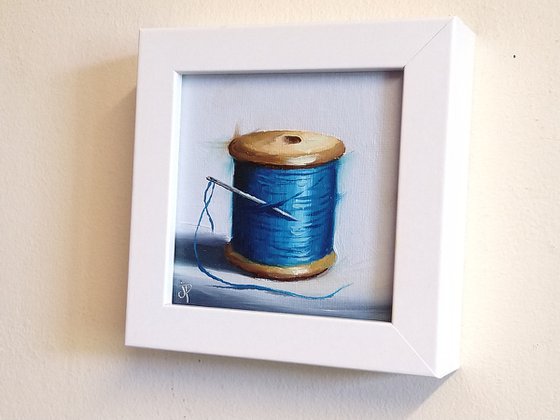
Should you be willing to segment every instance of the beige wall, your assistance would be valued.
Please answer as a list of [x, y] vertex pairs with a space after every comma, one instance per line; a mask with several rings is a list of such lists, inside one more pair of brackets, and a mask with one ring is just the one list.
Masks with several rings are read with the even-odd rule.
[[[439, 0], [378, 2], [365, 0], [335, 1], [257, 1], [243, 0], [39, 2], [1, 0], [0, 9], [0, 418], [294, 418], [551, 419], [560, 417], [560, 314], [560, 114], [560, 5], [557, 0], [536, 2]], [[474, 91], [468, 233], [462, 355], [463, 369], [443, 380], [350, 371], [127, 348], [123, 347], [124, 330], [136, 71], [137, 32], [140, 27], [342, 21], [458, 15], [478, 34]]]

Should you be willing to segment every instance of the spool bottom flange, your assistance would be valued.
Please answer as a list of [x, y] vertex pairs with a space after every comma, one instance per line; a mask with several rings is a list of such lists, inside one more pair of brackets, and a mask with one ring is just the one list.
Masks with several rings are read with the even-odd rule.
[[318, 275], [327, 270], [333, 265], [336, 260], [336, 253], [333, 251], [320, 259], [307, 264], [294, 266], [274, 266], [266, 265], [252, 261], [243, 256], [235, 251], [229, 242], [225, 247], [225, 255], [229, 262], [238, 267], [258, 277], [282, 281], [295, 281], [309, 278]]

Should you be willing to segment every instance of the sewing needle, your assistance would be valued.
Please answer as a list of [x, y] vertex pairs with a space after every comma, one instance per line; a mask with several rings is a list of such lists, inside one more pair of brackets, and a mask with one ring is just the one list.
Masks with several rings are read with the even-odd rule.
[[[211, 182], [229, 191], [239, 195], [245, 198], [258, 204], [265, 205], [269, 205], [267, 202], [227, 184], [217, 179], [207, 175], [206, 179]], [[291, 220], [296, 221], [298, 220], [295, 217], [277, 207], [270, 207], [271, 210]]]

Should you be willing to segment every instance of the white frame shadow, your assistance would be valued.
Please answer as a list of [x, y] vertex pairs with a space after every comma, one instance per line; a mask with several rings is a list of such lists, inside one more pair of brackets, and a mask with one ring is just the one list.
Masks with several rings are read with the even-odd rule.
[[[459, 368], [459, 350], [471, 95], [474, 46], [474, 35], [457, 17], [419, 21], [208, 29], [147, 29], [140, 32], [128, 294], [126, 325], [126, 345], [132, 346], [349, 368], [442, 377]], [[183, 74], [342, 71], [379, 71], [404, 70], [392, 315], [392, 322], [386, 322], [213, 308], [171, 304], [176, 206], [181, 90], [181, 79]]]

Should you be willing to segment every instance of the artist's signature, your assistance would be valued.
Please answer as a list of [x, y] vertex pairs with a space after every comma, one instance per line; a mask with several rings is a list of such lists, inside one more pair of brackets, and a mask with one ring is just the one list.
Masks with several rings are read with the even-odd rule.
[[192, 289], [192, 284], [186, 283], [182, 282], [181, 280], [180, 285], [181, 290], [178, 291], [177, 295], [179, 299], [184, 299], [186, 304], [190, 303], [189, 302], [189, 293]]

